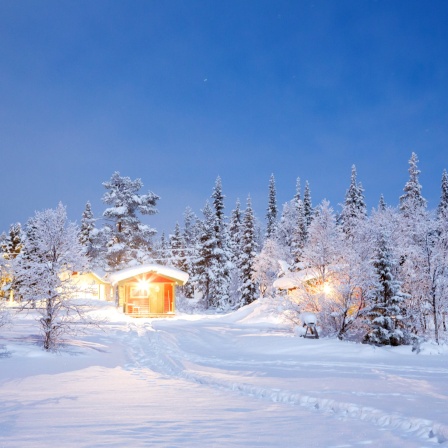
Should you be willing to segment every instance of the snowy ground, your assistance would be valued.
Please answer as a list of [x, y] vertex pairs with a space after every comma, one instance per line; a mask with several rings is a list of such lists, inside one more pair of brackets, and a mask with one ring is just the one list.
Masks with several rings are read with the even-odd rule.
[[296, 336], [275, 322], [265, 310], [265, 304], [257, 303], [226, 316], [181, 316], [167, 320], [134, 319], [124, 316], [112, 307], [103, 303], [100, 311], [110, 319], [105, 330], [72, 340], [57, 354], [43, 352], [36, 344], [36, 327], [32, 315], [17, 317], [14, 327], [0, 330], [0, 447], [94, 447], [98, 446], [217, 447], [417, 447], [448, 446], [448, 349], [428, 345], [416, 356], [409, 347], [379, 348], [327, 339], [307, 340]]

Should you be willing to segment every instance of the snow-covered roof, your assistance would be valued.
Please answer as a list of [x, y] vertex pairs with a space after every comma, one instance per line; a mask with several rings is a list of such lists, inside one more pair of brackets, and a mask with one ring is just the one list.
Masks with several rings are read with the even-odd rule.
[[315, 278], [315, 274], [308, 270], [309, 269], [305, 269], [297, 272], [290, 272], [274, 281], [273, 285], [275, 288], [285, 290], [297, 288], [305, 282], [313, 278]]
[[173, 279], [177, 281], [183, 285], [188, 281], [189, 275], [185, 272], [173, 267], [171, 267], [155, 264], [145, 264], [137, 266], [128, 268], [122, 270], [107, 274], [105, 278], [108, 281], [113, 285], [114, 285], [123, 280], [137, 276], [142, 274], [151, 272], [163, 276]]

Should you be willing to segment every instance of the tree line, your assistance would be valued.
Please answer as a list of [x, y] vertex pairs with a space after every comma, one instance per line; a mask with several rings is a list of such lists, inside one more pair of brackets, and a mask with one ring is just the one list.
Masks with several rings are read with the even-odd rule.
[[[95, 217], [88, 201], [82, 216], [80, 227], [68, 222], [64, 207], [38, 213], [28, 221], [24, 229], [18, 224], [11, 225], [8, 233], [1, 235], [3, 296], [15, 294], [16, 299], [26, 301], [47, 300], [61, 291], [61, 272], [91, 270], [112, 271], [138, 264], [155, 262], [176, 267], [190, 274], [190, 281], [179, 291], [185, 302], [203, 309], [230, 310], [249, 304], [260, 297], [270, 297], [281, 309], [284, 316], [295, 323], [302, 312], [316, 312], [324, 332], [341, 338], [354, 337], [369, 343], [398, 345], [429, 337], [438, 342], [446, 336], [448, 269], [448, 175], [443, 170], [440, 202], [436, 210], [429, 210], [421, 192], [417, 155], [413, 152], [409, 163], [409, 177], [397, 207], [387, 205], [382, 196], [377, 207], [368, 215], [362, 185], [357, 179], [356, 166], [352, 167], [351, 179], [340, 212], [336, 213], [326, 199], [313, 208], [308, 181], [302, 194], [299, 178], [293, 198], [278, 209], [274, 174], [269, 180], [265, 226], [255, 216], [249, 195], [243, 209], [238, 199], [228, 218], [225, 214], [225, 197], [220, 176], [216, 181], [210, 197], [198, 217], [190, 207], [185, 210], [182, 225], [177, 222], [171, 235], [156, 237], [156, 230], [141, 221], [141, 215], [155, 215], [159, 198], [154, 192], [140, 193], [143, 186], [141, 179], [133, 180], [116, 172], [103, 185], [106, 191], [102, 199], [107, 207], [100, 217]], [[273, 287], [278, 277], [291, 278], [292, 284], [287, 293]], [[41, 288], [45, 272], [52, 272], [54, 285]], [[65, 256], [71, 255], [73, 259], [57, 257], [58, 247]], [[42, 319], [41, 326], [53, 311], [49, 308]], [[63, 239], [70, 241], [69, 248], [63, 245]], [[62, 296], [69, 296], [68, 288]]]

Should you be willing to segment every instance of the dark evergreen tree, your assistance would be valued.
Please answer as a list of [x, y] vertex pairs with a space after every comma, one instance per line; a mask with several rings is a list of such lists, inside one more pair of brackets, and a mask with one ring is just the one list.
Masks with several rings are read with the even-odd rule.
[[273, 174], [271, 174], [269, 184], [269, 188], [268, 205], [266, 218], [267, 220], [266, 234], [266, 238], [270, 238], [273, 237], [276, 231], [277, 223], [277, 213], [278, 213], [276, 196], [275, 179]]
[[389, 238], [386, 232], [382, 231], [378, 239], [374, 264], [378, 277], [378, 283], [376, 288], [371, 297], [371, 303], [366, 309], [365, 313], [370, 330], [365, 337], [365, 341], [374, 344], [397, 346], [405, 342], [405, 335], [402, 322], [404, 313], [404, 302], [407, 296], [401, 290], [401, 283], [394, 278], [393, 270], [396, 264], [392, 257], [392, 250], [389, 242]]
[[255, 263], [255, 258], [257, 254], [257, 247], [255, 231], [255, 221], [251, 203], [250, 195], [247, 200], [246, 209], [244, 213], [242, 238], [241, 273], [242, 282], [241, 289], [241, 306], [242, 306], [252, 303], [257, 297], [257, 286], [254, 279], [255, 277], [255, 271], [254, 267]]
[[310, 189], [308, 181], [306, 181], [304, 193], [304, 197], [303, 201], [305, 220], [306, 218], [306, 224], [307, 228], [309, 227], [311, 223], [313, 218], [314, 212], [312, 205], [312, 203]]

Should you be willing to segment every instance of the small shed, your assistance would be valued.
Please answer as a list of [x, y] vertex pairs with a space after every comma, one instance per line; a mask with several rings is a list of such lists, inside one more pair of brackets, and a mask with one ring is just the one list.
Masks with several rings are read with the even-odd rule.
[[107, 281], [113, 286], [113, 295], [117, 301], [119, 306], [122, 306], [125, 314], [135, 317], [160, 317], [173, 316], [175, 312], [175, 287], [184, 285], [188, 280], [188, 274], [176, 268], [153, 264], [146, 264], [111, 273], [107, 277]]

